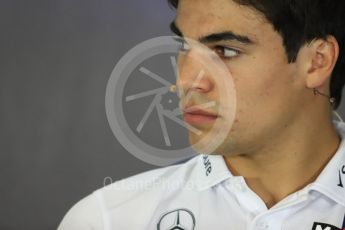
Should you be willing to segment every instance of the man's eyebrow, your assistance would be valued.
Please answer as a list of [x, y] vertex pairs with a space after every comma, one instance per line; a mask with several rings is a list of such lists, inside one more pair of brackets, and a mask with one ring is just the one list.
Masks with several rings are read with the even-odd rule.
[[183, 35], [181, 31], [177, 26], [175, 22], [176, 21], [174, 21], [170, 23], [170, 30], [178, 36], [183, 37]]
[[[211, 34], [201, 38], [199, 38], [199, 42], [204, 43], [212, 43], [222, 41], [237, 41], [244, 44], [254, 44], [255, 42], [248, 37], [246, 36], [237, 34], [231, 31], [226, 31], [224, 32]], [[183, 33], [181, 31], [177, 26], [174, 20], [172, 23], [171, 21], [170, 27], [171, 31], [177, 35], [178, 36], [183, 37]]]
[[199, 39], [200, 42], [203, 43], [212, 43], [222, 41], [237, 41], [244, 44], [254, 44], [255, 42], [248, 37], [243, 35], [239, 35], [231, 31], [225, 31], [227, 32], [216, 33], [208, 35]]

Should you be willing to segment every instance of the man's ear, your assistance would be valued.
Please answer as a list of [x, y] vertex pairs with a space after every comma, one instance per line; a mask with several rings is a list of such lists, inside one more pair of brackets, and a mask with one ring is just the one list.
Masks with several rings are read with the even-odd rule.
[[325, 84], [329, 79], [336, 64], [339, 54], [339, 45], [336, 39], [332, 36], [327, 36], [327, 39], [316, 39], [311, 42], [307, 47], [308, 52], [304, 53], [307, 55], [304, 59], [305, 63], [306, 79], [306, 88], [317, 88]]

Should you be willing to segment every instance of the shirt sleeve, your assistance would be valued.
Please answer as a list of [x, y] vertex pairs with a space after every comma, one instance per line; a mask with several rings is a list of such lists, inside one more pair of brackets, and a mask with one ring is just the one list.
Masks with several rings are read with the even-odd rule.
[[87, 197], [83, 199], [73, 206], [67, 213], [64, 217], [57, 230], [77, 230], [75, 229], [82, 230], [103, 230], [103, 222], [101, 209], [97, 199], [96, 198], [95, 194], [92, 194]]

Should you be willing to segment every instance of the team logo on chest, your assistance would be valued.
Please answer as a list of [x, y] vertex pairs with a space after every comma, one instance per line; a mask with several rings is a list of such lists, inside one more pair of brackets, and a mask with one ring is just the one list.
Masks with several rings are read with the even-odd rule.
[[313, 226], [312, 230], [343, 230], [339, 228], [332, 225], [323, 223], [319, 223], [315, 222]]
[[312, 230], [345, 230], [345, 215], [344, 217], [343, 224], [341, 228], [336, 227], [332, 225], [328, 224], [315, 222], [313, 226]]
[[161, 217], [157, 225], [157, 230], [194, 230], [195, 226], [195, 219], [194, 214], [190, 211], [186, 209], [178, 209], [166, 213]]

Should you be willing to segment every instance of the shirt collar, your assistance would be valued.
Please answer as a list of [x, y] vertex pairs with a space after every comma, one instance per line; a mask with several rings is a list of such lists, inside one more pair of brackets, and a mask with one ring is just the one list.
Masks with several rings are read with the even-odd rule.
[[192, 173], [192, 177], [193, 183], [196, 183], [196, 186], [199, 191], [205, 190], [218, 184], [225, 180], [229, 179], [229, 178], [233, 177], [226, 164], [224, 159], [222, 155], [206, 155], [202, 154], [197, 157], [196, 166]]
[[345, 206], [345, 122], [333, 121], [336, 129], [341, 139], [341, 142], [335, 154], [329, 162], [315, 181], [310, 185], [309, 190], [315, 190], [319, 192], [337, 202]]
[[[323, 194], [337, 202], [345, 206], [345, 122], [333, 121], [335, 127], [341, 138], [341, 142], [339, 147], [335, 154], [316, 180], [315, 182], [308, 186], [309, 190], [315, 190]], [[198, 191], [205, 190], [231, 178], [239, 178], [242, 176], [233, 176], [229, 170], [222, 155], [206, 155], [202, 154], [197, 157], [196, 166], [192, 174], [193, 183], [196, 183]]]

